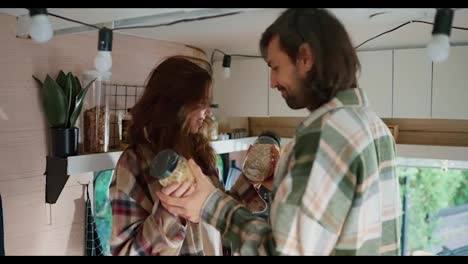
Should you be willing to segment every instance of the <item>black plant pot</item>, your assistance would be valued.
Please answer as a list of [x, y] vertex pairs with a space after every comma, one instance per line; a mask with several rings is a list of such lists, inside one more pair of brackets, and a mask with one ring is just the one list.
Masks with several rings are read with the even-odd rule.
[[78, 154], [78, 145], [79, 129], [75, 127], [71, 128], [50, 128], [50, 149], [51, 153], [50, 154], [52, 157], [65, 158], [69, 156], [73, 156]]

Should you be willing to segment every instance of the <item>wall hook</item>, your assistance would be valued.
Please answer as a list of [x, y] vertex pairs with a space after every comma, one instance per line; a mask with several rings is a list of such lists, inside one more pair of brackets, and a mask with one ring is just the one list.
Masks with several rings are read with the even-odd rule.
[[88, 186], [90, 183], [90, 181], [86, 182], [88, 183], [83, 183], [80, 181], [78, 181], [79, 184], [83, 186]]

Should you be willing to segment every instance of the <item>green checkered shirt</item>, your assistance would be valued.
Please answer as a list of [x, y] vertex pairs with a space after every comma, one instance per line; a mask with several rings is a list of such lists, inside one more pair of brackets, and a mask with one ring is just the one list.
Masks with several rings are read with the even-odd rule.
[[212, 193], [206, 201], [202, 210], [202, 219], [211, 224], [221, 231], [225, 242], [232, 246], [233, 252], [243, 255], [399, 255], [400, 219], [401, 211], [399, 189], [396, 172], [395, 142], [387, 127], [375, 113], [368, 108], [368, 100], [361, 89], [349, 89], [338, 93], [336, 97], [310, 114], [297, 130], [294, 138], [282, 151], [281, 158], [276, 168], [269, 223], [255, 216], [243, 205], [228, 195], [219, 190]]

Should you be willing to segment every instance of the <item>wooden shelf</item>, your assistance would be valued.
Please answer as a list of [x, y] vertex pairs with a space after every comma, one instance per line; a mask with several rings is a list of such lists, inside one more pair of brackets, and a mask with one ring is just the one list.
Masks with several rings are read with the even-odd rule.
[[[68, 178], [77, 175], [85, 173], [92, 173], [115, 168], [122, 151], [114, 151], [110, 152], [72, 156], [63, 159], [47, 157], [46, 173], [46, 202], [52, 204], [56, 202]], [[232, 152], [246, 151], [252, 143], [253, 144], [257, 137], [249, 137], [245, 138], [219, 141], [213, 141], [211, 144], [217, 154], [234, 153]], [[287, 142], [290, 139], [283, 139], [283, 142]]]
[[[119, 158], [123, 151], [116, 151], [114, 152], [101, 153], [95, 154], [81, 155], [68, 157], [67, 175], [73, 175], [104, 170], [113, 169], [116, 165]], [[211, 144], [217, 154], [234, 153], [232, 152], [246, 151], [251, 144], [253, 144], [257, 137], [250, 137], [246, 138], [218, 141], [213, 141]], [[283, 145], [291, 139], [282, 138]]]
[[123, 151], [116, 151], [112, 152], [82, 155], [68, 157], [67, 162], [68, 163], [67, 170], [67, 174], [72, 176], [75, 175], [85, 173], [101, 171], [111, 169], [115, 167], [119, 158]]
[[[60, 159], [47, 157], [46, 173], [48, 176], [46, 179], [46, 203], [55, 203], [69, 176], [79, 175], [84, 173], [97, 172], [115, 168], [122, 151], [72, 156], [65, 159]], [[397, 163], [401, 166], [443, 167], [468, 169], [468, 147], [424, 146], [426, 145], [409, 145], [397, 144], [397, 151], [398, 158]], [[219, 141], [214, 141], [211, 143], [217, 154], [222, 154], [245, 151], [253, 144], [257, 137], [249, 137], [245, 138]], [[288, 138], [282, 138], [282, 145], [286, 144], [292, 139]]]
[[[397, 144], [397, 156], [404, 158], [429, 159], [463, 161], [468, 161], [468, 147], [433, 146], [417, 145], [411, 145]], [[115, 167], [122, 151], [83, 155], [67, 157], [67, 175], [71, 176], [85, 173], [94, 172], [111, 169]], [[246, 151], [250, 145], [254, 143], [256, 137], [245, 138], [219, 141], [213, 141], [212, 145], [217, 154], [234, 153], [232, 152]], [[282, 146], [292, 139], [287, 138], [282, 138]]]

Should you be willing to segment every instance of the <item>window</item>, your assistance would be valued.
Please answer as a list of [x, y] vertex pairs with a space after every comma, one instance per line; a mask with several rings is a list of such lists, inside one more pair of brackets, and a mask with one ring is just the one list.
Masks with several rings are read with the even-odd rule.
[[438, 255], [468, 255], [468, 162], [453, 162], [434, 160], [400, 159], [398, 171], [400, 182], [403, 208], [402, 225], [402, 248], [403, 254], [408, 255], [417, 250], [421, 250]]

